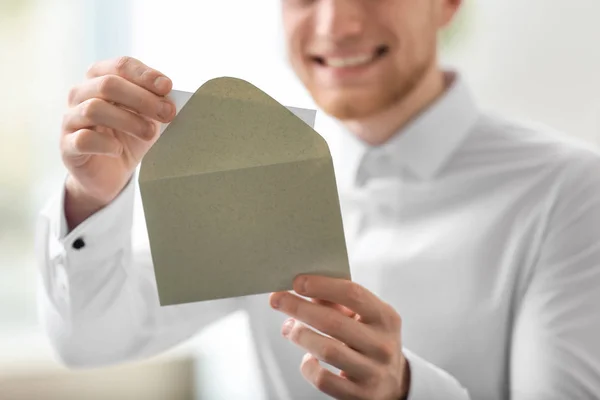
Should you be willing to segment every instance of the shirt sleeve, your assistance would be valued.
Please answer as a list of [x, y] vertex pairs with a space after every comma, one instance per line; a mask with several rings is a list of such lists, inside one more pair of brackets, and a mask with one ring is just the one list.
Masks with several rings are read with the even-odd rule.
[[90, 217], [71, 232], [66, 233], [63, 199], [64, 189], [48, 203], [40, 216], [36, 230], [36, 252], [39, 269], [38, 307], [40, 319], [52, 346], [63, 363], [71, 367], [102, 366], [152, 356], [170, 348], [193, 336], [200, 328], [239, 308], [237, 299], [227, 299], [163, 307], [159, 306], [157, 290], [139, 192], [135, 178], [131, 180], [119, 196], [110, 204]]
[[547, 399], [600, 399], [600, 161], [585, 154], [572, 170], [565, 184], [556, 195], [557, 200], [554, 205], [538, 260], [519, 308], [513, 332], [510, 372], [510, 391], [512, 400]]
[[402, 351], [409, 365], [410, 371], [410, 386], [407, 400], [470, 400], [468, 392], [454, 377], [447, 372], [423, 359], [406, 348]]

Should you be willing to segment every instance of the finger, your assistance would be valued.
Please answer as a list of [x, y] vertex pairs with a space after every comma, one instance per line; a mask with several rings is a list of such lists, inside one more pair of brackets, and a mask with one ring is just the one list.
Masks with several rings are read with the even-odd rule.
[[140, 139], [149, 141], [153, 139], [157, 133], [157, 126], [149, 121], [134, 113], [123, 109], [98, 98], [93, 98], [86, 101], [68, 111], [63, 124], [63, 129], [67, 132], [73, 132], [83, 128], [89, 128], [93, 126], [103, 126], [127, 133]]
[[382, 301], [374, 294], [362, 286], [349, 280], [313, 275], [302, 275], [297, 277], [294, 281], [293, 287], [296, 292], [303, 296], [320, 299], [343, 305], [360, 315], [362, 321], [366, 323], [385, 323], [390, 318], [388, 314], [392, 313], [396, 314], [392, 307]]
[[140, 86], [159, 96], [165, 96], [172, 90], [172, 83], [170, 79], [160, 72], [147, 66], [140, 61], [134, 58], [125, 56], [115, 59], [101, 61], [94, 64], [88, 69], [87, 77], [92, 78], [107, 75], [116, 75], [120, 76], [136, 85]]
[[372, 377], [374, 369], [372, 362], [361, 354], [357, 352], [340, 342], [331, 338], [322, 335], [316, 332], [305, 325], [292, 319], [288, 319], [284, 324], [282, 332], [284, 336], [297, 345], [313, 355], [318, 359], [331, 365], [343, 371], [350, 377], [356, 380], [365, 380]]
[[116, 103], [147, 117], [156, 120], [163, 122], [170, 122], [175, 114], [175, 107], [173, 103], [170, 99], [159, 96], [117, 75], [106, 75], [90, 79], [75, 87], [70, 92], [68, 101], [70, 106], [74, 107], [81, 103], [93, 98], [98, 98], [109, 102]]
[[287, 292], [279, 292], [271, 295], [271, 303], [272, 307], [297, 320], [301, 321], [327, 335], [339, 340], [357, 351], [371, 357], [380, 358], [380, 348], [376, 345], [381, 342], [378, 337], [376, 332], [370, 327], [344, 315], [341, 313], [329, 307], [314, 303]]
[[322, 305], [333, 309], [336, 310], [346, 316], [350, 318], [354, 318], [358, 315], [353, 311], [344, 306], [324, 300], [312, 298], [309, 300], [313, 302], [313, 303]]
[[63, 155], [69, 157], [77, 157], [89, 155], [103, 155], [113, 157], [117, 157], [121, 155], [122, 149], [122, 144], [113, 136], [109, 134], [100, 132], [90, 129], [81, 129], [73, 133], [64, 136], [61, 142]]
[[355, 400], [367, 398], [361, 395], [361, 389], [356, 383], [337, 375], [320, 365], [319, 360], [308, 352], [303, 359], [300, 368], [303, 377], [316, 388], [322, 392], [336, 399], [345, 400]]

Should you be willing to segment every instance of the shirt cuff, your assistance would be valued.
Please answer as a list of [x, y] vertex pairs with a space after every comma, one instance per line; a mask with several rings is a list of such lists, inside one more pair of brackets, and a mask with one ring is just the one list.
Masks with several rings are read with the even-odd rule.
[[467, 390], [452, 376], [443, 370], [428, 362], [406, 349], [402, 350], [409, 365], [410, 371], [410, 386], [407, 400], [469, 400], [470, 398]]
[[133, 215], [133, 209], [136, 179], [134, 175], [116, 198], [106, 206], [92, 215], [71, 231], [67, 233], [67, 226], [64, 208], [64, 198], [65, 192], [64, 185], [60, 192], [54, 197], [42, 211], [48, 223], [49, 259], [51, 260], [57, 257], [65, 257], [69, 262], [64, 264], [68, 274], [71, 268], [78, 270], [85, 269], [87, 265], [95, 265], [97, 260], [113, 255], [130, 240]]

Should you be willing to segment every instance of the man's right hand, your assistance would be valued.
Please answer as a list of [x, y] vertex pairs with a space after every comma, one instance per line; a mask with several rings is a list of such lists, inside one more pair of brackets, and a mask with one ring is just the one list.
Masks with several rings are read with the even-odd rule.
[[142, 158], [158, 138], [160, 123], [170, 122], [175, 117], [175, 107], [173, 102], [165, 96], [171, 91], [172, 83], [166, 76], [135, 59], [128, 57], [122, 57], [118, 59], [99, 62], [90, 67], [85, 81], [71, 89], [68, 100], [69, 108], [64, 117], [60, 143], [62, 159], [69, 172], [65, 189], [65, 214], [70, 231], [90, 216], [112, 201], [126, 185]]

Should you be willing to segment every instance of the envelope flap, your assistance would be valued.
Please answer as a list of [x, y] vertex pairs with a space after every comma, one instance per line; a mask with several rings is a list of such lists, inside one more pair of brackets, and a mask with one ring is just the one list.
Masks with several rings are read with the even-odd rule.
[[290, 111], [268, 95], [248, 82], [237, 78], [223, 77], [210, 80], [200, 87], [167, 128], [143, 160], [139, 178], [140, 182], [270, 165], [318, 158], [329, 159], [330, 155], [326, 141], [308, 125]]

